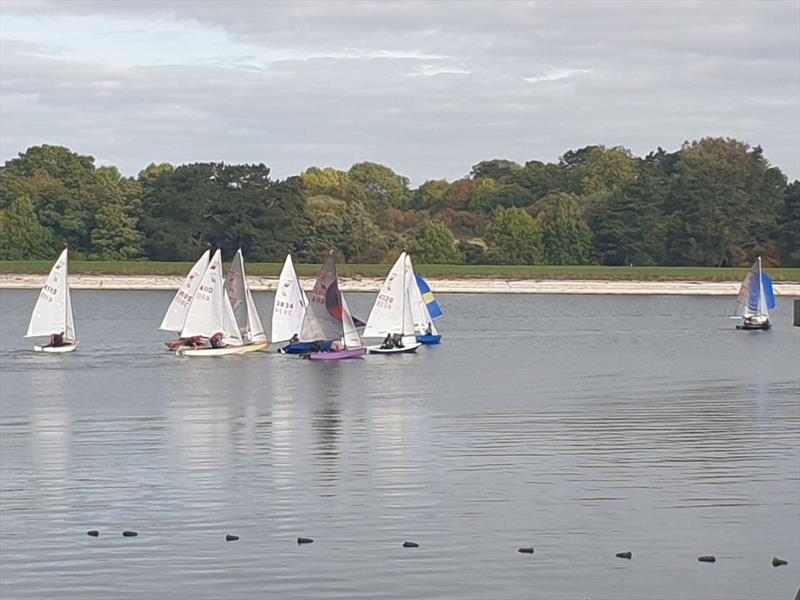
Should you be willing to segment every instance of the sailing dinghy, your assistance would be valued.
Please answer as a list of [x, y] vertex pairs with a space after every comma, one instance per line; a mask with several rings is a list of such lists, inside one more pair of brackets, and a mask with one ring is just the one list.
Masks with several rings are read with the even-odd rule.
[[776, 302], [771, 278], [762, 271], [761, 257], [758, 257], [742, 283], [737, 298], [737, 309], [735, 318], [742, 318], [742, 323], [736, 326], [738, 330], [766, 330], [770, 328], [769, 309], [775, 309]]
[[412, 291], [412, 311], [414, 319], [417, 341], [424, 345], [433, 345], [440, 344], [442, 336], [437, 330], [434, 321], [442, 317], [443, 313], [436, 299], [427, 282], [420, 274], [414, 273], [415, 282]]
[[192, 300], [180, 336], [185, 339], [198, 337], [216, 340], [220, 339], [220, 346], [212, 347], [191, 348], [183, 346], [176, 350], [177, 355], [191, 357], [237, 355], [262, 350], [268, 346], [268, 342], [245, 344], [243, 340], [228, 296], [222, 272], [221, 250], [216, 250]]
[[363, 336], [367, 338], [384, 338], [382, 345], [368, 346], [369, 353], [392, 354], [415, 352], [420, 345], [415, 336], [415, 320], [413, 314], [413, 290], [417, 288], [410, 259], [404, 251], [397, 260], [387, 276], [371, 310]]
[[225, 285], [228, 296], [241, 337], [245, 345], [259, 344], [263, 346], [264, 351], [269, 345], [269, 341], [265, 332], [248, 284], [244, 268], [244, 261], [242, 252], [239, 248], [234, 257], [231, 269], [228, 274]]
[[[191, 303], [209, 264], [210, 250], [206, 250], [190, 270], [167, 310], [159, 329], [179, 333], [183, 328]], [[184, 339], [165, 342], [167, 350], [175, 350], [186, 345]]]
[[[279, 279], [274, 299], [271, 330], [273, 343], [282, 342], [291, 342], [286, 346], [279, 348], [278, 352], [289, 354], [306, 354], [314, 351], [314, 345], [309, 342], [298, 342], [309, 302], [306, 294], [303, 289], [292, 260], [291, 254], [287, 254]], [[330, 350], [330, 342], [325, 342], [326, 347]]]
[[26, 337], [51, 336], [51, 343], [43, 346], [35, 345], [33, 351], [48, 353], [68, 353], [74, 351], [79, 343], [76, 334], [70, 296], [68, 280], [68, 248], [65, 247], [49, 273], [48, 278], [40, 293], [33, 311]]
[[[334, 256], [332, 252], [326, 259], [313, 289], [308, 295], [308, 305], [299, 338], [299, 343], [309, 343], [313, 352], [303, 354], [303, 356], [313, 360], [338, 360], [352, 358], [359, 358], [367, 352], [361, 344], [351, 313], [346, 307], [345, 300], [339, 288]], [[340, 340], [336, 345], [332, 342]]]

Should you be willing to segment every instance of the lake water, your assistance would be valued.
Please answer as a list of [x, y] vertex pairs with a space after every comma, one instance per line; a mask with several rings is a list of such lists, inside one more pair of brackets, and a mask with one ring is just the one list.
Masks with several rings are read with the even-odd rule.
[[[81, 347], [73, 356], [36, 355], [23, 337], [37, 291], [0, 291], [0, 598], [392, 598], [791, 599], [800, 585], [800, 331], [791, 325], [791, 301], [780, 299], [771, 332], [740, 332], [729, 318], [733, 298], [486, 295], [442, 295], [444, 344], [411, 354], [326, 364], [271, 353], [219, 359], [179, 359], [159, 346], [171, 336], [156, 329], [172, 294], [160, 292], [72, 292]], [[374, 295], [352, 294], [350, 304], [364, 319]], [[263, 316], [270, 315], [272, 294], [255, 295]], [[789, 560], [788, 566], [772, 568], [773, 555]], [[707, 553], [717, 556], [715, 565], [696, 561]], [[313, 537], [314, 544], [298, 546], [297, 536]], [[613, 556], [627, 549], [634, 553], [631, 561]], [[124, 529], [138, 530], [138, 538], [121, 537]], [[533, 555], [517, 553], [522, 545], [536, 548]], [[419, 548], [402, 548], [405, 539], [420, 543]], [[100, 529], [100, 538], [86, 536], [88, 529]]]

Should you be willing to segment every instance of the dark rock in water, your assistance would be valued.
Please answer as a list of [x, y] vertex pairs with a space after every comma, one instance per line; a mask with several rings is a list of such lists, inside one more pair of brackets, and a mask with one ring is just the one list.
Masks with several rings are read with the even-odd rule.
[[226, 541], [235, 541], [239, 540], [239, 536], [231, 534], [227, 534], [226, 537]]
[[[781, 565], [786, 565], [789, 563], [785, 560], [781, 559], [777, 557], [773, 557], [772, 560], [772, 566], [774, 567], [783, 566]], [[799, 592], [800, 594], [800, 589]]]
[[415, 542], [411, 541], [404, 541], [402, 545], [403, 547], [408, 548], [415, 548], [419, 547], [419, 544]]
[[298, 537], [297, 540], [298, 545], [303, 544], [308, 544], [313, 543], [314, 540], [310, 538], [302, 537]]
[[705, 562], [714, 563], [716, 560], [715, 556], [707, 555], [709, 556], [702, 556], [698, 557], [698, 561], [703, 562]]
[[130, 530], [126, 530], [121, 533], [125, 537], [134, 537], [138, 536], [138, 532]]
[[524, 553], [533, 554], [534, 552], [534, 548], [532, 547], [521, 547], [517, 549], [519, 553]]
[[626, 559], [632, 559], [632, 552], [630, 551], [626, 551], [624, 552], [620, 552], [615, 555], [616, 557]]
[[99, 537], [100, 532], [97, 530], [89, 530], [88, 532], [87, 530], [87, 535], [94, 537]]

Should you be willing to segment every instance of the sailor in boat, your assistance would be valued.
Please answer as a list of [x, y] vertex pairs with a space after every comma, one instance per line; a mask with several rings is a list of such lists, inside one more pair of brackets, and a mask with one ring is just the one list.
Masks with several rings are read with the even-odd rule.
[[227, 345], [223, 343], [223, 339], [224, 335], [222, 332], [216, 332], [210, 339], [211, 347], [216, 349], [223, 348]]
[[394, 345], [394, 341], [392, 336], [393, 335], [389, 333], [384, 339], [380, 348], [385, 350], [392, 349]]
[[429, 336], [433, 335], [432, 330], [432, 324], [430, 323], [428, 323], [427, 328], [425, 332], [425, 335]]
[[280, 353], [287, 353], [290, 347], [294, 344], [299, 343], [299, 337], [297, 333], [294, 333], [290, 339], [288, 344], [279, 350]]
[[402, 334], [393, 334], [393, 342], [395, 347], [398, 348], [404, 348], [404, 346], [402, 340], [403, 337]]
[[46, 347], [60, 347], [65, 345], [63, 337], [65, 332], [61, 332], [56, 334], [55, 333], [50, 336], [50, 343]]

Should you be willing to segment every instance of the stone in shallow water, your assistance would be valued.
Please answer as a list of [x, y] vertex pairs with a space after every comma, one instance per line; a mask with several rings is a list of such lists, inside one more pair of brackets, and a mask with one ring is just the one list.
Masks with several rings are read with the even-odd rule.
[[226, 541], [235, 541], [239, 540], [239, 536], [231, 534], [227, 534], [226, 537]]
[[632, 552], [630, 551], [626, 551], [624, 552], [620, 552], [615, 555], [616, 557], [626, 559], [632, 559]]
[[126, 530], [121, 533], [125, 537], [134, 537], [138, 536], [138, 532], [130, 530]]
[[87, 530], [87, 535], [94, 537], [99, 537], [100, 532], [97, 530], [89, 530], [88, 532]]
[[711, 555], [706, 555], [698, 557], [698, 561], [703, 562], [705, 562], [714, 563], [716, 560], [715, 556]]
[[419, 547], [419, 544], [415, 542], [411, 541], [404, 541], [403, 543], [403, 547], [410, 548], [415, 548]]
[[[783, 566], [781, 565], [786, 565], [789, 563], [785, 560], [777, 557], [773, 557], [772, 560], [772, 566], [774, 567]], [[800, 593], [800, 590], [797, 592]]]
[[534, 552], [534, 548], [532, 547], [520, 547], [518, 550], [519, 553], [524, 553], [533, 554]]
[[298, 545], [303, 544], [308, 544], [313, 543], [314, 540], [310, 538], [302, 537], [298, 537], [297, 540]]

